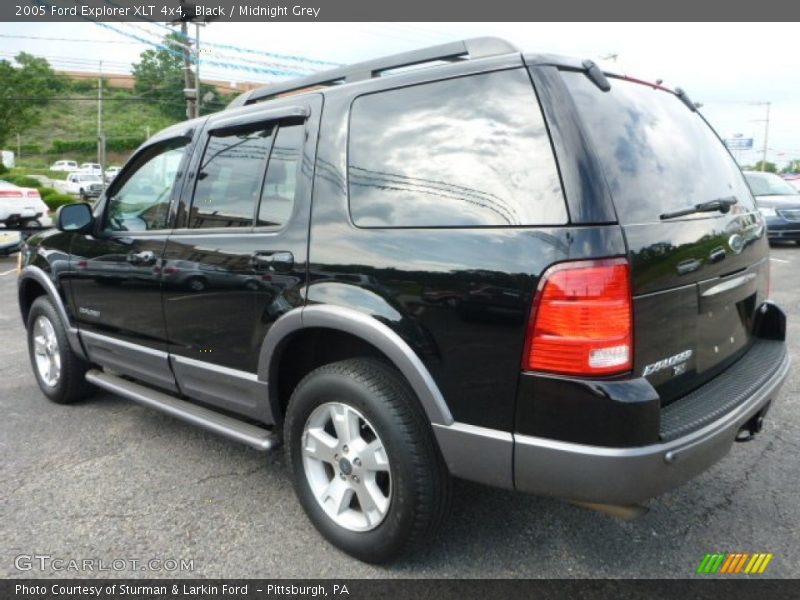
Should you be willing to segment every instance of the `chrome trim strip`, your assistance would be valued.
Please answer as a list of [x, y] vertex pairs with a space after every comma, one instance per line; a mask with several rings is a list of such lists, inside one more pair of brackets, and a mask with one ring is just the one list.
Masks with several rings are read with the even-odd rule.
[[701, 294], [701, 297], [705, 298], [712, 297], [739, 287], [755, 279], [757, 274], [752, 272], [734, 278], [730, 280], [720, 283], [710, 288]]
[[268, 424], [274, 424], [269, 397], [268, 384], [259, 380], [256, 374], [182, 356], [170, 354], [170, 361], [180, 390], [187, 396], [232, 411]]
[[86, 373], [86, 380], [97, 386], [148, 407], [153, 408], [187, 422], [214, 432], [262, 451], [270, 450], [279, 445], [279, 441], [273, 432], [179, 399], [175, 397], [144, 386], [98, 370], [92, 369]]
[[451, 474], [457, 477], [501, 488], [513, 489], [513, 435], [508, 432], [456, 422], [448, 426], [433, 424], [434, 433], [445, 461]]
[[266, 383], [277, 351], [292, 333], [308, 328], [327, 328], [346, 332], [361, 338], [376, 347], [388, 357], [409, 382], [420, 401], [430, 421], [435, 424], [450, 425], [455, 421], [438, 387], [427, 369], [418, 356], [399, 335], [386, 325], [367, 314], [351, 309], [338, 306], [321, 304], [295, 308], [282, 316], [272, 325], [261, 347], [258, 365], [258, 379]]
[[80, 330], [79, 335], [85, 346], [88, 355], [91, 362], [111, 369], [151, 384], [173, 391], [179, 391], [169, 361], [169, 355], [165, 352], [90, 331]]
[[32, 265], [28, 265], [23, 268], [17, 280], [18, 294], [21, 289], [23, 281], [30, 279], [35, 281], [44, 287], [64, 325], [70, 347], [74, 353], [84, 360], [89, 360], [80, 341], [78, 334], [78, 330], [72, 323], [69, 317], [61, 297], [55, 285], [49, 276], [39, 267]]

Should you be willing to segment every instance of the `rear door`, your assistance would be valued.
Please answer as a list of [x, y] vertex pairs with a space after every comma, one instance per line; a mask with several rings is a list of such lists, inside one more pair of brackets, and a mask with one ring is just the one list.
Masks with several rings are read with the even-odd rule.
[[173, 370], [182, 392], [193, 398], [252, 417], [264, 418], [267, 393], [257, 376], [258, 357], [266, 333], [277, 318], [304, 302], [303, 291], [306, 279], [312, 167], [322, 100], [320, 95], [290, 99], [232, 117], [224, 113], [210, 119], [191, 166], [194, 181], [185, 187], [181, 223], [168, 238], [161, 267], [164, 289], [164, 307]]
[[[634, 299], [635, 375], [644, 375], [655, 385], [665, 403], [714, 376], [741, 355], [751, 343], [753, 311], [766, 297], [768, 282], [768, 249], [764, 224], [738, 166], [705, 120], [673, 93], [660, 87], [620, 78], [609, 78], [611, 89], [605, 93], [581, 71], [561, 71], [604, 172], [629, 249]], [[737, 201], [728, 212], [716, 211], [677, 216], [672, 213], [718, 199]]]

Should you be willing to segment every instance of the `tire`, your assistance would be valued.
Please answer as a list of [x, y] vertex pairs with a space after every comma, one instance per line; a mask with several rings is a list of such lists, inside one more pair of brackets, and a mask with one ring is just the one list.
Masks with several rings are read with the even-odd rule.
[[[85, 380], [85, 374], [90, 365], [74, 353], [69, 345], [65, 327], [48, 296], [40, 296], [32, 304], [27, 321], [28, 350], [33, 371], [41, 390], [48, 399], [58, 404], [70, 404], [87, 397], [93, 393], [95, 388]], [[54, 362], [58, 361], [57, 376], [50, 378], [42, 366], [46, 361], [47, 352], [42, 350], [41, 333], [49, 334], [48, 323], [55, 343], [51, 346], [49, 355]]]
[[190, 291], [197, 292], [201, 292], [205, 290], [207, 286], [205, 279], [201, 277], [192, 277], [186, 280], [186, 286]]
[[[318, 530], [329, 542], [357, 559], [371, 563], [384, 563], [397, 558], [428, 540], [441, 524], [449, 506], [451, 483], [449, 474], [435, 441], [430, 423], [415, 395], [401, 375], [389, 365], [373, 358], [359, 358], [323, 365], [310, 373], [296, 386], [288, 405], [284, 429], [287, 458], [291, 465], [296, 494], [307, 515]], [[351, 448], [347, 448], [332, 424], [321, 430], [319, 419], [332, 415], [332, 410], [358, 419], [358, 435], [350, 439]], [[337, 517], [329, 514], [338, 494], [332, 493], [325, 505], [316, 497], [324, 495], [318, 490], [334, 488], [351, 487], [350, 501], [345, 493], [338, 505], [346, 507]], [[376, 497], [385, 504], [373, 511], [361, 509], [363, 497], [369, 502]], [[312, 447], [335, 455], [332, 462], [320, 461]], [[383, 466], [371, 471], [368, 466], [388, 462], [388, 470]], [[324, 433], [329, 436], [323, 444], [314, 444]], [[370, 454], [367, 449], [382, 448]], [[373, 502], [375, 508], [382, 502]]]

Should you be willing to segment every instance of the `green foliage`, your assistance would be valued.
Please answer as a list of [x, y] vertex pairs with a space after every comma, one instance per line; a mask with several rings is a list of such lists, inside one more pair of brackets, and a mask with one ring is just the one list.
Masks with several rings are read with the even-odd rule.
[[[75, 152], [84, 154], [93, 152], [97, 147], [97, 143], [96, 139], [88, 139], [68, 140], [54, 139], [52, 142], [52, 152], [56, 154]], [[112, 138], [106, 138], [106, 150], [113, 152], [124, 152], [133, 150], [143, 143], [145, 140], [144, 136], [139, 137], [133, 136], [128, 137]]]
[[751, 170], [758, 171], [762, 171], [762, 162], [764, 165], [764, 171], [772, 173], [777, 173], [778, 170], [776, 164], [768, 161], [766, 162], [762, 161], [758, 161], [752, 166]]
[[[162, 41], [162, 45], [166, 48], [145, 50], [140, 56], [140, 62], [133, 65], [132, 71], [135, 81], [134, 92], [158, 105], [164, 114], [178, 121], [186, 119], [186, 100], [184, 94], [185, 85], [183, 55], [185, 48], [185, 39], [177, 33], [169, 33]], [[216, 96], [215, 90], [212, 86], [201, 84], [200, 95], [202, 99], [209, 91]], [[215, 111], [222, 107], [215, 101], [210, 107], [204, 107], [203, 113]]]
[[788, 164], [780, 171], [783, 173], [800, 173], [800, 158], [790, 160]]
[[0, 147], [4, 146], [11, 136], [25, 131], [38, 122], [42, 108], [48, 105], [49, 99], [66, 88], [66, 78], [55, 73], [45, 59], [22, 52], [14, 58], [19, 67], [6, 60], [0, 61], [0, 98]]
[[75, 197], [70, 195], [61, 193], [52, 188], [47, 187], [43, 187], [39, 189], [42, 199], [51, 210], [55, 210], [61, 205], [75, 203], [76, 201]]
[[40, 181], [32, 177], [26, 175], [12, 174], [8, 174], [4, 176], [4, 180], [19, 186], [24, 187], [40, 188], [42, 185]]
[[8, 172], [10, 170], [3, 164], [2, 160], [2, 157], [0, 157], [0, 175], [2, 175]]

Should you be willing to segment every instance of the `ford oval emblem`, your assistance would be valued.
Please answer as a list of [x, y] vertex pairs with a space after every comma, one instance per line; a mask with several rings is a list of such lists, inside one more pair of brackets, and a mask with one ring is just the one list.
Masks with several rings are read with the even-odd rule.
[[744, 239], [740, 234], [734, 234], [729, 238], [728, 243], [732, 251], [736, 254], [740, 254], [743, 249], [745, 244]]

